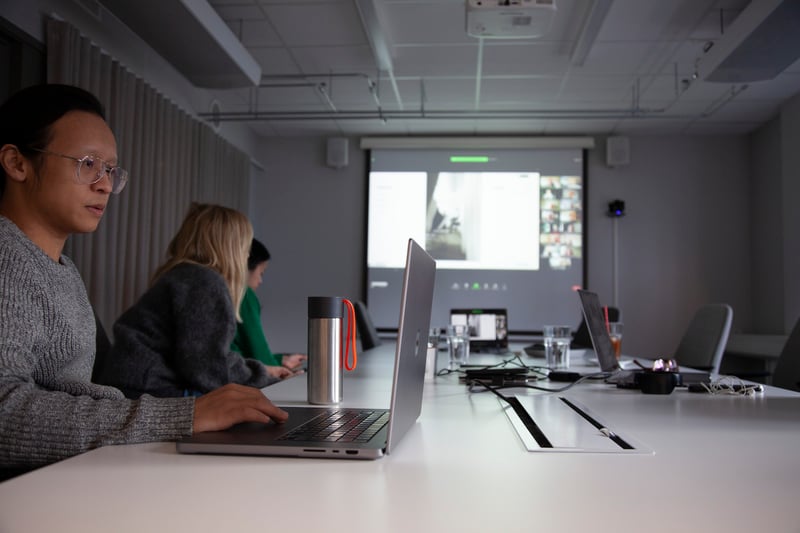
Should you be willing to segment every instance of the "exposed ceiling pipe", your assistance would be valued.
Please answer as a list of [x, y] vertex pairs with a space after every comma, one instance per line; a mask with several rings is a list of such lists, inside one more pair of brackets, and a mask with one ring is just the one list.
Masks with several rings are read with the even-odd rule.
[[739, 86], [733, 86], [710, 105], [702, 114], [702, 118], [710, 117], [744, 91], [748, 88], [747, 83]]
[[420, 78], [419, 83], [420, 81], [420, 112], [423, 119], [426, 115], [425, 110], [425, 105], [427, 97], [423, 78]]
[[[556, 110], [550, 109], [544, 110], [530, 109], [532, 110], [493, 111], [457, 110], [437, 111], [425, 110], [413, 111], [407, 110], [382, 112], [357, 110], [347, 111], [341, 110], [333, 113], [326, 111], [270, 111], [202, 113], [198, 115], [203, 118], [213, 118], [218, 121], [237, 122], [259, 121], [332, 120], [400, 119], [412, 119], [416, 118], [433, 119], [586, 119], [658, 118], [664, 109], [618, 109], [598, 110], [574, 109]], [[689, 118], [672, 116], [668, 118]]]
[[286, 88], [309, 87], [317, 87], [320, 83], [314, 82], [309, 81], [307, 82], [299, 82], [283, 83], [279, 83], [267, 84], [263, 83], [258, 86], [258, 88], [263, 88], [267, 89], [274, 88]]
[[732, 86], [727, 90], [717, 99], [711, 104], [699, 115], [692, 117], [692, 119], [684, 128], [684, 130], [689, 128], [699, 120], [709, 118], [748, 88], [747, 83], [739, 86]]
[[370, 75], [359, 72], [341, 72], [339, 73], [319, 73], [297, 74], [261, 75], [262, 86], [265, 80], [293, 79], [325, 78], [340, 78], [357, 77], [364, 78], [371, 81]]
[[[297, 74], [275, 75], [265, 75], [261, 77], [261, 82], [257, 87], [267, 89], [273, 88], [296, 87], [314, 87], [320, 90], [320, 85], [325, 85], [314, 82], [273, 82], [271, 83], [267, 80], [292, 80], [297, 79], [304, 80], [312, 78], [328, 78], [330, 87], [333, 87], [333, 78], [363, 78], [366, 82], [368, 90], [372, 96], [379, 111], [382, 107], [378, 91], [378, 84], [369, 75], [362, 73], [329, 73], [325, 74]], [[330, 99], [330, 91], [326, 89], [323, 94], [329, 106], [334, 107]]]
[[339, 113], [335, 105], [330, 96], [327, 85], [325, 83], [321, 83], [316, 86], [317, 90], [322, 96], [328, 106], [333, 113]]
[[374, 82], [370, 80], [368, 83], [368, 89], [374, 100], [375, 101], [378, 113], [382, 122], [386, 124], [386, 119], [383, 115], [382, 106], [380, 100], [379, 89], [379, 85]]
[[[681, 91], [678, 84], [678, 69], [675, 63], [673, 71], [675, 82], [675, 98], [663, 108], [641, 108], [641, 81], [638, 77], [632, 87], [631, 108], [598, 110], [582, 109], [544, 109], [481, 111], [478, 107], [480, 86], [476, 87], [476, 109], [433, 111], [426, 108], [427, 101], [424, 80], [420, 77], [420, 108], [416, 111], [399, 110], [387, 111], [382, 107], [377, 90], [377, 85], [367, 74], [359, 73], [271, 75], [262, 77], [261, 88], [314, 87], [323, 95], [330, 111], [260, 111], [203, 113], [198, 116], [218, 121], [240, 122], [255, 121], [351, 120], [377, 119], [385, 122], [390, 119], [541, 119], [549, 120], [560, 119], [591, 119], [661, 118], [680, 98], [685, 90]], [[377, 111], [352, 110], [337, 110], [324, 83], [306, 82], [279, 82], [269, 83], [265, 80], [286, 80], [316, 78], [317, 77], [335, 78], [340, 77], [357, 77], [364, 78], [376, 104]], [[700, 117], [671, 115], [670, 118], [704, 118], [710, 116], [747, 87], [743, 85], [713, 104]], [[477, 78], [481, 77], [480, 67]]]

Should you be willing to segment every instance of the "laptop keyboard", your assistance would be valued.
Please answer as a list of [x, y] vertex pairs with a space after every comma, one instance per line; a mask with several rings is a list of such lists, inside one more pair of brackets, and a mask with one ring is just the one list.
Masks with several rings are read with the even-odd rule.
[[323, 442], [353, 442], [360, 443], [367, 442], [385, 426], [388, 421], [389, 412], [381, 410], [367, 410], [355, 409], [353, 410], [341, 410], [328, 414], [321, 415], [296, 428], [285, 435], [281, 436], [278, 440]]

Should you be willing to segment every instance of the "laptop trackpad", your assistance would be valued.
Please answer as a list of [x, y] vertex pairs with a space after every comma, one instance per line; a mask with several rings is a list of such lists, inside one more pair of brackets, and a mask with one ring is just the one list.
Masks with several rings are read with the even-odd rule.
[[272, 422], [266, 424], [258, 423], [242, 423], [223, 431], [195, 433], [191, 438], [194, 443], [209, 442], [217, 444], [257, 444], [274, 441], [283, 435], [314, 418], [331, 410], [327, 408], [281, 407], [289, 413], [289, 419], [283, 425]]

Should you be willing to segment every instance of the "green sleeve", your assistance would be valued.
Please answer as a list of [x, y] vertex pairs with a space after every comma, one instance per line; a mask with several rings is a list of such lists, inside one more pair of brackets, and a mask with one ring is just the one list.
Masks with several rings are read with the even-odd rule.
[[255, 292], [248, 287], [240, 307], [242, 322], [237, 324], [237, 331], [231, 346], [231, 350], [241, 353], [245, 358], [254, 358], [267, 365], [282, 366], [282, 356], [272, 353], [263, 331], [260, 317], [261, 307]]

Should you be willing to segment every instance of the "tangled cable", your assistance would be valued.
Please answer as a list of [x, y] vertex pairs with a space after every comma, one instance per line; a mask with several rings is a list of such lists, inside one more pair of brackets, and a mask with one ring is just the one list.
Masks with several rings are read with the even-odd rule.
[[734, 376], [722, 376], [718, 379], [707, 383], [701, 383], [708, 393], [715, 394], [740, 395], [751, 396], [758, 392], [763, 392], [763, 386], [759, 384], [749, 384]]

